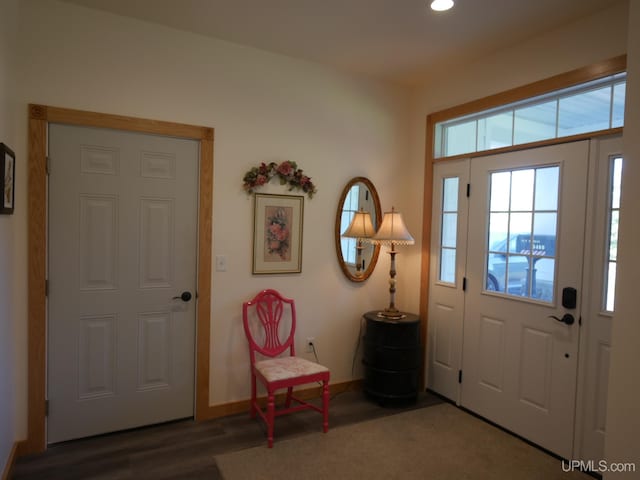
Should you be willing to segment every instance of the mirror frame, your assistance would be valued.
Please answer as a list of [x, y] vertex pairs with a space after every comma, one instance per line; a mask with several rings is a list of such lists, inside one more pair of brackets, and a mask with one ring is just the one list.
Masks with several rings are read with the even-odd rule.
[[376, 218], [375, 227], [379, 227], [382, 217], [380, 200], [376, 189], [371, 181], [365, 177], [354, 177], [345, 186], [340, 197], [336, 214], [335, 227], [335, 242], [337, 258], [339, 264], [344, 274], [350, 281], [357, 282], [363, 282], [369, 278], [375, 268], [378, 258], [380, 250], [380, 245], [374, 245], [372, 256], [367, 267], [364, 271], [361, 276], [356, 276], [350, 272], [349, 268], [343, 259], [343, 254], [341, 246], [341, 218], [343, 206], [351, 187], [357, 183], [363, 183], [368, 189], [372, 197], [374, 205]]

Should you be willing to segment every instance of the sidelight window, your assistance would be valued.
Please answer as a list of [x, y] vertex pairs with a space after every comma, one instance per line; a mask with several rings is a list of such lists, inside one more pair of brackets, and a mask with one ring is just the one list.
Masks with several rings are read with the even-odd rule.
[[613, 312], [615, 303], [615, 287], [617, 264], [618, 227], [620, 208], [621, 178], [622, 172], [622, 158], [617, 156], [610, 159], [609, 176], [609, 197], [608, 222], [608, 232], [606, 246], [605, 278], [604, 305], [605, 311]]
[[442, 209], [441, 218], [440, 264], [439, 278], [440, 282], [455, 283], [456, 277], [456, 248], [457, 234], [458, 212], [458, 196], [459, 180], [456, 176], [443, 179]]

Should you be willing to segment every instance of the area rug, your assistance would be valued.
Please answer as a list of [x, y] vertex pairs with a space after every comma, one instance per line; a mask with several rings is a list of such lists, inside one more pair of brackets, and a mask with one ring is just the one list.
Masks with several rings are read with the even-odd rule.
[[277, 440], [277, 420], [274, 447], [269, 450], [266, 445], [217, 456], [216, 463], [225, 480], [292, 480], [309, 479], [326, 480], [347, 479], [351, 480], [428, 479], [446, 480], [477, 479], [517, 479], [521, 480], [590, 479], [588, 475], [575, 471], [565, 472], [561, 461], [499, 429], [449, 404], [441, 404], [329, 430], [326, 434], [319, 432], [281, 441]]

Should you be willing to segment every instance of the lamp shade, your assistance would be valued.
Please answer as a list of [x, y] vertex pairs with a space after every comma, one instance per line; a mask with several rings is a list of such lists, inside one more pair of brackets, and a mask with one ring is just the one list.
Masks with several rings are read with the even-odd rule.
[[354, 214], [352, 221], [348, 227], [342, 235], [343, 237], [363, 239], [372, 237], [375, 233], [370, 214], [366, 211], [360, 210]]
[[405, 224], [401, 213], [397, 212], [393, 207], [391, 212], [385, 212], [380, 228], [376, 234], [369, 240], [373, 243], [382, 244], [411, 245], [415, 243], [414, 239], [409, 232]]

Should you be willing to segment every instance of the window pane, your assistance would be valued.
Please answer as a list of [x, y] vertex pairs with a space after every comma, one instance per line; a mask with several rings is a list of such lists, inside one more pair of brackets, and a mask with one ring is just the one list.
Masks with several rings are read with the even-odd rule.
[[610, 228], [609, 249], [609, 261], [617, 261], [617, 253], [618, 233], [619, 211], [611, 211], [611, 224]]
[[615, 209], [620, 208], [620, 189], [621, 185], [622, 163], [622, 158], [618, 157], [613, 160], [612, 196], [611, 199], [611, 208]]
[[445, 213], [442, 217], [442, 240], [441, 244], [443, 247], [447, 247], [456, 248], [457, 219], [457, 213]]
[[622, 127], [624, 123], [624, 112], [625, 104], [626, 86], [626, 82], [618, 83], [619, 84], [614, 85], [613, 103], [612, 114], [612, 128]]
[[615, 304], [615, 291], [616, 273], [616, 269], [617, 265], [616, 262], [609, 262], [608, 267], [606, 295], [606, 310], [613, 312]]
[[523, 236], [530, 239], [532, 223], [532, 213], [512, 213], [510, 220], [510, 228], [509, 253], [517, 253], [518, 243], [522, 244], [522, 241], [518, 242], [518, 237]]
[[469, 122], [448, 126], [445, 130], [445, 155], [449, 156], [466, 153], [474, 152], [476, 148], [476, 121], [474, 120]]
[[440, 281], [451, 283], [455, 283], [455, 272], [456, 250], [454, 249], [442, 248], [441, 250]]
[[559, 106], [558, 135], [559, 137], [607, 129], [609, 128], [611, 97], [611, 86], [606, 87], [579, 93], [559, 100]]
[[528, 291], [527, 287], [528, 283], [528, 276], [529, 268], [528, 257], [516, 255], [509, 255], [508, 260], [507, 293], [514, 295], [521, 295], [528, 296]]
[[512, 171], [511, 198], [511, 211], [531, 211], [533, 206], [534, 170], [530, 169], [525, 170]]
[[486, 290], [501, 292], [504, 292], [505, 281], [506, 277], [506, 256], [499, 254], [489, 254], [487, 264], [487, 275]]
[[557, 213], [536, 213], [534, 215], [534, 249], [540, 253], [534, 253], [534, 255], [554, 256], [555, 254], [554, 248], [557, 222]]
[[451, 178], [445, 178], [443, 184], [443, 211], [447, 212], [457, 211], [458, 207], [458, 188], [459, 180], [456, 176]]
[[536, 170], [535, 203], [535, 210], [557, 210], [558, 200], [559, 167], [555, 167], [541, 168]]
[[556, 115], [557, 103], [554, 99], [553, 101], [522, 108], [515, 110], [514, 129], [514, 143], [519, 144], [533, 142], [556, 137]]
[[555, 260], [547, 258], [534, 259], [534, 269], [531, 275], [531, 298], [539, 299], [544, 301], [551, 302], [553, 298]]
[[494, 115], [478, 120], [478, 142], [477, 149], [478, 151], [510, 146], [512, 145], [513, 117], [513, 111]]
[[489, 250], [496, 252], [507, 252], [507, 239], [508, 231], [509, 213], [490, 213], [489, 232]]
[[511, 172], [500, 172], [491, 174], [491, 190], [490, 211], [508, 211], [509, 207], [511, 176]]

